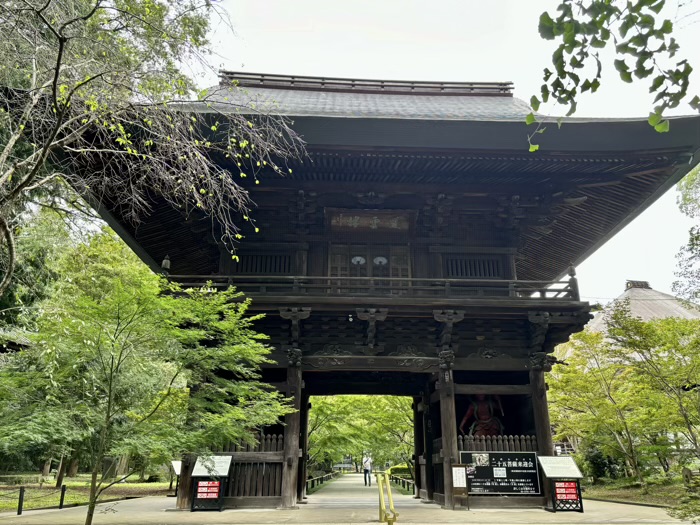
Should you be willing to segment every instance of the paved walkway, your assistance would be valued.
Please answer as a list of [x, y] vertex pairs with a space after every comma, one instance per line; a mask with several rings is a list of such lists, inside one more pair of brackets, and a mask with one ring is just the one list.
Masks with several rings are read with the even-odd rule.
[[[344, 525], [378, 523], [378, 494], [376, 486], [364, 487], [361, 474], [348, 474], [330, 483], [308, 498], [307, 503], [292, 510], [258, 509], [226, 510], [222, 512], [180, 512], [174, 510], [174, 498], [150, 497], [101, 505], [94, 519], [94, 525], [227, 525], [340, 524]], [[584, 501], [585, 513], [552, 513], [537, 509], [497, 509], [466, 511], [447, 511], [434, 504], [425, 504], [411, 497], [395, 493], [395, 505], [399, 515], [398, 524], [496, 524], [500, 525], [545, 524], [551, 525], [568, 524], [612, 525], [629, 524], [663, 525], [681, 523], [668, 517], [663, 509], [592, 501]], [[80, 525], [85, 521], [85, 507], [51, 511], [28, 511], [20, 517], [5, 513], [0, 515], [0, 525]]]

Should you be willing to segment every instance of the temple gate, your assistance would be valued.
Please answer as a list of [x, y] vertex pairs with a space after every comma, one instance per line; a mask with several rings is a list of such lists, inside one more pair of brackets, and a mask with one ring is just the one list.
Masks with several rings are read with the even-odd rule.
[[[466, 497], [453, 494], [452, 469], [462, 450], [553, 452], [544, 375], [554, 361], [551, 351], [589, 321], [589, 305], [581, 300], [573, 268], [689, 171], [700, 140], [699, 118], [673, 118], [670, 133], [656, 134], [644, 119], [611, 121], [584, 119], [566, 121], [560, 129], [553, 125], [541, 136], [539, 152], [527, 152], [526, 104], [513, 97], [511, 83], [433, 83], [310, 78], [224, 72], [220, 83], [225, 87], [236, 81], [242, 89], [225, 94], [293, 118], [294, 126], [307, 143], [309, 157], [296, 161], [289, 177], [263, 177], [260, 184], [247, 186], [257, 206], [252, 214], [259, 232], [246, 231], [235, 263], [210, 232], [208, 219], [191, 215], [186, 219], [163, 202], [137, 229], [119, 216], [118, 206], [101, 212], [141, 257], [155, 269], [167, 254], [171, 262], [171, 278], [187, 285], [233, 285], [253, 299], [252, 311], [267, 314], [256, 328], [269, 336], [276, 364], [263, 370], [263, 379], [293, 399], [298, 412], [287, 416], [282, 427], [264, 430], [256, 450], [228, 447], [220, 453], [233, 455], [227, 506], [294, 506], [303, 495], [306, 476], [306, 429], [310, 395], [388, 394], [414, 397], [416, 481], [421, 498], [449, 507], [465, 504]], [[457, 430], [471, 406], [472, 415], [464, 426], [466, 435], [477, 419], [499, 421], [479, 425], [495, 435], [463, 436]], [[503, 498], [470, 496], [470, 504], [503, 505]], [[542, 504], [542, 497], [507, 498], [510, 504]], [[206, 117], [207, 107], [196, 107]]]

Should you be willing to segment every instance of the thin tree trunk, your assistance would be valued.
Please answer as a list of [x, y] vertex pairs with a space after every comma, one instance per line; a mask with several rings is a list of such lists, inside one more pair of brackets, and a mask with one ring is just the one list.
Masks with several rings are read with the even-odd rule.
[[92, 525], [95, 509], [97, 501], [97, 479], [99, 471], [102, 458], [98, 458], [94, 466], [92, 471], [90, 489], [89, 498], [88, 509], [85, 522], [85, 525]]
[[59, 489], [62, 485], [67, 465], [67, 458], [62, 454], [59, 466], [57, 470], [56, 482], [55, 487]]
[[68, 464], [66, 476], [69, 477], [76, 477], [79, 469], [79, 452], [81, 451], [77, 447], [72, 453]]
[[3, 249], [7, 252], [5, 264], [5, 268], [2, 268], [2, 275], [0, 279], [0, 296], [4, 295], [11, 283], [15, 264], [15, 247], [12, 232], [5, 218], [0, 215], [0, 248], [3, 244], [7, 245]]
[[45, 462], [42, 469], [42, 477], [46, 477], [50, 475], [50, 471], [53, 458], [48, 458]]

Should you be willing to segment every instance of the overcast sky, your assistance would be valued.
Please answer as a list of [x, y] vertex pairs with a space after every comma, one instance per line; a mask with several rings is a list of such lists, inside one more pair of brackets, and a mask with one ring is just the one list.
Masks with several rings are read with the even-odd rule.
[[[354, 0], [350, 2], [323, 0], [224, 0], [219, 2], [229, 13], [235, 32], [220, 23], [212, 38], [218, 54], [210, 58], [212, 65], [236, 71], [266, 73], [406, 80], [467, 81], [514, 81], [516, 96], [526, 100], [539, 90], [542, 69], [548, 65], [555, 44], [540, 39], [537, 30], [538, 18], [543, 10], [553, 11], [557, 1], [492, 0], [488, 1], [452, 0]], [[683, 216], [675, 206], [676, 190], [671, 190], [578, 268], [581, 292], [588, 300], [606, 302], [623, 292], [625, 279], [646, 280], [657, 290], [669, 292], [674, 279], [675, 255], [686, 240], [691, 221]], [[652, 106], [646, 86], [623, 84], [612, 70], [604, 70], [603, 86], [597, 94], [579, 99], [577, 117], [644, 117]], [[675, 35], [686, 58], [700, 70], [700, 25], [697, 17], [683, 18], [688, 13], [676, 10], [675, 4], [666, 15], [677, 21]], [[540, 112], [561, 115], [561, 108], [543, 107]], [[694, 77], [695, 92], [700, 91], [700, 74]], [[210, 74], [202, 83], [215, 84], [216, 78]], [[687, 105], [681, 113], [691, 113]]]

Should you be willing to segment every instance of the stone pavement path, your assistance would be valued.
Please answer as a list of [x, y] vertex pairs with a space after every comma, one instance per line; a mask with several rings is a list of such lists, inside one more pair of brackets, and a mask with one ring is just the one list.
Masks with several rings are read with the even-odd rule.
[[[101, 505], [94, 519], [94, 525], [227, 525], [340, 524], [344, 525], [378, 523], [378, 492], [375, 484], [365, 488], [361, 474], [349, 474], [331, 482], [309, 497], [306, 504], [301, 504], [298, 509], [283, 510], [267, 509], [242, 509], [219, 512], [182, 512], [174, 510], [174, 498], [152, 497], [123, 501]], [[681, 522], [669, 518], [663, 509], [584, 500], [585, 513], [551, 513], [538, 509], [495, 509], [468, 511], [451, 511], [442, 509], [438, 506], [395, 493], [395, 505], [399, 515], [398, 524], [479, 524], [516, 525], [535, 524], [560, 525], [567, 524], [614, 525], [640, 524], [651, 525], [677, 524]], [[56, 511], [27, 511], [21, 518], [9, 513], [0, 514], [0, 525], [82, 525], [85, 517], [85, 507]]]

